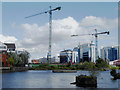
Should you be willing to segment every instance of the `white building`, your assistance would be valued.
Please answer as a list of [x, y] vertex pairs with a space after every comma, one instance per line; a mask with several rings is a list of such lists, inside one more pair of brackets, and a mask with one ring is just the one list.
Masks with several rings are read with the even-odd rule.
[[65, 62], [69, 63], [67, 62], [76, 63], [78, 59], [78, 51], [77, 51], [73, 49], [73, 51], [69, 49], [67, 50], [61, 51], [60, 54], [60, 63], [67, 63]]
[[78, 45], [78, 47], [75, 47], [74, 50], [78, 51], [78, 62], [80, 63], [81, 62], [88, 61], [89, 62], [90, 61], [95, 63], [96, 62], [95, 59], [95, 44], [91, 43], [85, 43], [87, 44]]
[[16, 47], [15, 44], [16, 43], [4, 43], [7, 47], [7, 52], [15, 52]]
[[60, 63], [62, 63], [71, 62], [72, 58], [72, 50], [68, 49], [68, 50], [61, 51], [60, 54]]
[[72, 56], [72, 62], [75, 63], [78, 61], [78, 51], [74, 51], [73, 49]]
[[5, 43], [0, 42], [0, 51], [7, 51], [7, 45], [3, 44]]

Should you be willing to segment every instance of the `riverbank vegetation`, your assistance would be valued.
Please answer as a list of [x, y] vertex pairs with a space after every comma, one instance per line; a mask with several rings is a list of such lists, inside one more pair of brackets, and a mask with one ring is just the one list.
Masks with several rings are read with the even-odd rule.
[[86, 70], [90, 71], [95, 70], [93, 71], [100, 70], [101, 71], [108, 70], [113, 68], [115, 68], [107, 64], [107, 62], [106, 62], [100, 58], [95, 62], [97, 63], [89, 62], [86, 61], [82, 63], [77, 63], [73, 65], [71, 65], [70, 61], [69, 63], [65, 65], [64, 63], [64, 65], [60, 64], [54, 64], [56, 65], [52, 64], [40, 64], [36, 66], [30, 67], [29, 70]]
[[19, 54], [11, 52], [8, 53], [8, 62], [11, 69], [14, 67], [25, 67], [25, 64], [28, 64], [28, 60], [30, 56], [29, 52], [25, 51], [23, 51], [23, 52]]

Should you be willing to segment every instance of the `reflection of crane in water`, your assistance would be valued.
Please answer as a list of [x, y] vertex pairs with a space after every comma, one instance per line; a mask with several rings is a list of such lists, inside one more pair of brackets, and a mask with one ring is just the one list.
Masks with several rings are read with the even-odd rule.
[[51, 8], [51, 6], [50, 6], [50, 10], [43, 12], [39, 13], [29, 16], [28, 16], [24, 18], [28, 18], [42, 14], [49, 13], [49, 45], [47, 57], [48, 61], [48, 63], [50, 63], [51, 57], [51, 48], [52, 44], [51, 46], [52, 36], [52, 11], [61, 10], [61, 7], [58, 7], [54, 9]]
[[95, 49], [95, 54], [96, 52], [95, 57], [96, 61], [98, 58], [98, 35], [102, 34], [106, 34], [109, 35], [109, 31], [105, 32], [101, 32], [99, 33], [98, 34], [97, 29], [95, 29], [95, 33], [91, 34], [87, 34], [79, 35], [71, 35], [71, 37], [78, 36], [90, 35], [95, 36], [95, 43], [96, 41]]

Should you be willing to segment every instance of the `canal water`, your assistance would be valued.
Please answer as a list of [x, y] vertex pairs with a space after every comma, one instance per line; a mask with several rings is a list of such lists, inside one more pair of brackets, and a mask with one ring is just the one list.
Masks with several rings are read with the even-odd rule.
[[[75, 85], [70, 84], [70, 83], [75, 82], [75, 76], [82, 74], [85, 75], [89, 75], [89, 72], [87, 71], [79, 71], [76, 73], [52, 73], [52, 71], [50, 70], [29, 70], [25, 72], [20, 72], [6, 73], [2, 74], [2, 88], [81, 88], [83, 87], [78, 87]], [[98, 84], [97, 83], [97, 88], [118, 88], [120, 85], [120, 80], [111, 80], [112, 76], [110, 75], [110, 71], [102, 71], [100, 72], [99, 72], [97, 80]]]

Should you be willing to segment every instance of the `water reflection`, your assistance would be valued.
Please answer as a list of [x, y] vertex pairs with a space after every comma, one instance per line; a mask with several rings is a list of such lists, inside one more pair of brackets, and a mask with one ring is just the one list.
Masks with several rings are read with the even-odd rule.
[[[30, 70], [26, 72], [20, 72], [8, 73], [4, 73], [2, 79], [3, 79], [2, 84], [3, 88], [80, 88], [75, 86], [77, 85], [72, 85], [69, 83], [74, 82], [75, 82], [75, 76], [82, 74], [85, 75], [89, 75], [89, 72], [87, 71], [79, 71], [76, 73], [52, 73], [52, 71], [50, 70], [43, 70], [45, 71], [41, 70], [42, 71], [36, 70]], [[97, 82], [98, 82], [97, 87], [100, 88], [118, 88], [118, 87], [120, 84], [118, 86], [118, 80], [111, 80], [112, 76], [111, 76], [109, 71], [103, 71], [98, 73], [100, 74], [96, 77], [98, 77]]]

